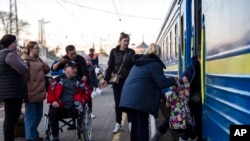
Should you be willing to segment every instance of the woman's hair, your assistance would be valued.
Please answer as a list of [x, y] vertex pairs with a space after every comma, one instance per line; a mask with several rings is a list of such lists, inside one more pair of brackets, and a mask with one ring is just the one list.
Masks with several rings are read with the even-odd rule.
[[119, 42], [124, 38], [131, 38], [128, 36], [130, 35], [123, 32], [121, 32], [120, 35]]
[[7, 34], [3, 36], [0, 40], [0, 49], [8, 48], [12, 43], [16, 41], [16, 36], [11, 34]]
[[151, 43], [149, 47], [147, 49], [145, 53], [146, 55], [153, 54], [159, 57], [161, 56], [161, 47], [158, 45], [154, 43]]
[[37, 42], [33, 41], [29, 41], [27, 45], [27, 54], [30, 54], [31, 49], [33, 49], [36, 44], [39, 44]]

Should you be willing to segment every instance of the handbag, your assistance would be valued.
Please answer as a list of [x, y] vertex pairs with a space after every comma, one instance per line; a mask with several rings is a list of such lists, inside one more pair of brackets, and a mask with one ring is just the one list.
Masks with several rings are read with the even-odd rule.
[[112, 84], [118, 84], [120, 80], [121, 77], [120, 74], [119, 74], [123, 65], [124, 64], [127, 53], [126, 51], [124, 58], [123, 57], [123, 61], [117, 73], [111, 73], [111, 78], [110, 76], [109, 83]]
[[190, 95], [190, 101], [196, 103], [200, 103], [201, 101], [201, 93], [197, 91], [196, 91]]
[[118, 84], [120, 79], [120, 75], [117, 74], [119, 73], [112, 73], [110, 78], [109, 81], [110, 84]]

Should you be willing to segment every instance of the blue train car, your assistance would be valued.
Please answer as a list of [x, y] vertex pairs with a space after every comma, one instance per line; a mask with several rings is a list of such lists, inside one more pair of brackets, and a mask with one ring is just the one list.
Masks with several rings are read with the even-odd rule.
[[241, 125], [250, 124], [250, 67], [249, 63], [250, 55], [250, 8], [249, 10], [250, 0], [177, 0], [173, 0], [168, 12], [165, 20], [161, 28], [156, 41], [162, 48], [163, 53], [162, 58], [167, 66], [165, 71], [166, 75], [180, 75], [190, 63], [191, 57], [199, 52], [201, 53], [201, 65], [202, 63], [201, 75], [203, 112], [202, 116], [203, 128], [203, 139], [209, 141], [229, 141], [230, 135], [230, 125]]

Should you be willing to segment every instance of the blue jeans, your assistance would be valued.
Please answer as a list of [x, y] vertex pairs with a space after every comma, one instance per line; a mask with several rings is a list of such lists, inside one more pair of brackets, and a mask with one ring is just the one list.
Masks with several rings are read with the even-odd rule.
[[37, 130], [43, 115], [43, 102], [31, 103], [27, 103], [29, 102], [25, 103], [25, 119], [24, 117], [25, 125], [25, 136], [26, 140], [31, 139], [35, 139], [39, 137], [39, 135], [38, 130]]

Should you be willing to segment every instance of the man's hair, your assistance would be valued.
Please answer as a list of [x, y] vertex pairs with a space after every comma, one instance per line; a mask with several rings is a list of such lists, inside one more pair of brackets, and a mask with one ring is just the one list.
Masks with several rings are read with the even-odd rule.
[[67, 47], [66, 45], [66, 52], [67, 54], [70, 50], [71, 51], [75, 50], [75, 47], [72, 45], [68, 45]]

